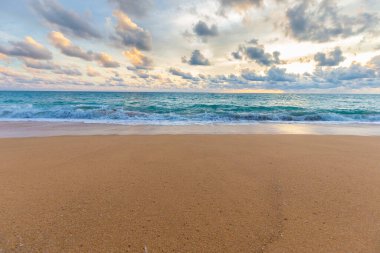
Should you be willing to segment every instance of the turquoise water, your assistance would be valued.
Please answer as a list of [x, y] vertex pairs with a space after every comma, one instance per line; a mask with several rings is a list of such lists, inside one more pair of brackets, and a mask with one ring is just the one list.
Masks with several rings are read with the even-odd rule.
[[339, 95], [333, 94], [329, 95], [311, 94], [233, 94], [189, 93], [131, 93], [97, 92], [26, 92], [2, 91], [0, 95], [0, 121], [17, 120], [98, 122], [125, 124], [143, 124], [176, 125], [225, 123], [238, 124], [262, 122], [272, 122], [303, 123], [308, 122], [331, 123], [380, 123], [380, 95]]

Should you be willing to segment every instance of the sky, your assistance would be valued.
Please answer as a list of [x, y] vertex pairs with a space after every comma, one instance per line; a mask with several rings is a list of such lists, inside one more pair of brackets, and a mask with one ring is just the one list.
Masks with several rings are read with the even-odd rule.
[[80, 90], [103, 91], [143, 91], [258, 92], [280, 93], [284, 92], [301, 93], [380, 93], [380, 1], [374, 0], [204, 0], [2, 0], [0, 4], [0, 90]]

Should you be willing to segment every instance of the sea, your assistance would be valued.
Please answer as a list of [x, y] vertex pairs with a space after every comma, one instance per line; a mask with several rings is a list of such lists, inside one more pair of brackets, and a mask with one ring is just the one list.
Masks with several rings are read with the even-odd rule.
[[252, 124], [264, 122], [285, 123], [295, 124], [302, 123], [337, 124], [352, 123], [380, 124], [380, 95], [336, 94], [241, 94], [207, 93], [123, 92], [71, 92], [31, 91], [0, 91], [0, 121], [53, 121], [118, 124], [131, 125], [189, 125], [236, 124]]

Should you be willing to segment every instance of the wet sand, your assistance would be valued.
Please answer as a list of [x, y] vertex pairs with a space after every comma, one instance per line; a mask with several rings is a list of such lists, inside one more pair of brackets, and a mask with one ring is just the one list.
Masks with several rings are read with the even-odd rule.
[[380, 252], [380, 137], [285, 135], [176, 135], [132, 136], [88, 136], [0, 139], [0, 252], [144, 252], [144, 246], [149, 253], [162, 252]]
[[37, 137], [60, 136], [74, 136], [115, 135], [185, 135], [192, 134], [196, 135], [201, 134], [205, 135], [212, 134], [224, 135], [225, 134], [291, 134], [314, 135], [343, 135], [366, 136], [380, 136], [380, 124], [352, 123], [341, 123], [337, 124], [329, 123], [272, 123], [268, 122], [264, 123], [242, 124], [183, 125], [129, 125], [115, 124], [74, 122], [25, 121], [2, 121], [0, 124], [0, 138]]

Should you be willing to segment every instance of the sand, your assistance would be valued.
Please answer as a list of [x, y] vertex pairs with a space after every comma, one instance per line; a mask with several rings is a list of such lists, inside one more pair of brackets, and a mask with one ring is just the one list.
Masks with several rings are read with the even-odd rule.
[[38, 137], [59, 136], [83, 136], [106, 135], [182, 135], [192, 134], [195, 135], [201, 134], [205, 135], [214, 134], [280, 134], [325, 135], [343, 135], [366, 136], [380, 136], [380, 125], [362, 123], [358, 124], [352, 123], [336, 124], [332, 123], [328, 124], [324, 123], [282, 123], [264, 122], [249, 124], [242, 124], [182, 125], [128, 125], [116, 124], [94, 123], [72, 122], [53, 122], [43, 121], [39, 122], [31, 121], [10, 121], [8, 122], [0, 121], [0, 138]]
[[283, 135], [160, 135], [156, 136], [91, 136], [0, 139], [0, 252], [144, 252], [144, 246], [149, 253], [162, 252], [380, 252], [380, 137]]

